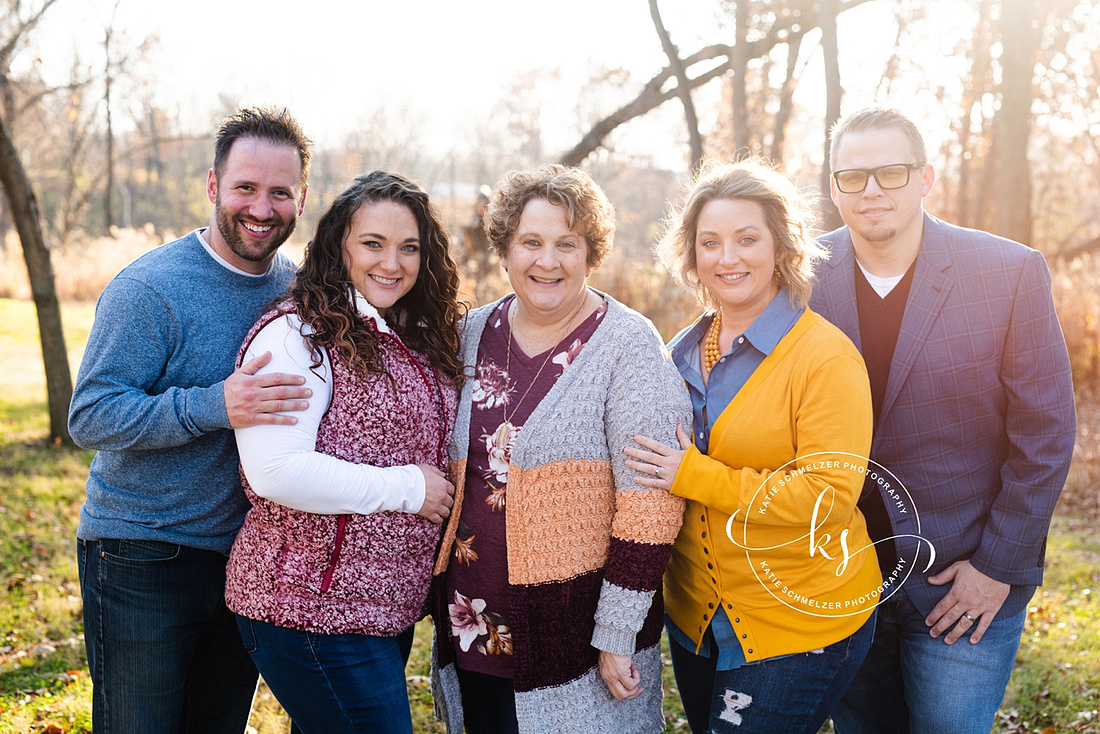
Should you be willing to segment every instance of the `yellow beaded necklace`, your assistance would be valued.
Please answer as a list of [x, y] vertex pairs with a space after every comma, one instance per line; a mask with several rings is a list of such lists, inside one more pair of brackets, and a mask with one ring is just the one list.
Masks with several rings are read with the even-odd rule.
[[719, 337], [721, 329], [721, 311], [718, 311], [706, 333], [704, 340], [703, 358], [705, 374], [709, 374], [714, 365], [721, 357], [721, 353], [719, 345]]

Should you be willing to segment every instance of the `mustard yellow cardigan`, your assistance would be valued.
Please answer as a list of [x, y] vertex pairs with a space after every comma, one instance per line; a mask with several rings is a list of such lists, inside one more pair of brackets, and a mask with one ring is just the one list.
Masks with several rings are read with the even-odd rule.
[[856, 506], [868, 469], [872, 429], [872, 408], [866, 367], [857, 349], [839, 329], [807, 309], [713, 424], [707, 456], [693, 446], [686, 453], [670, 490], [687, 500], [684, 522], [676, 540], [664, 580], [666, 609], [673, 622], [698, 645], [719, 604], [723, 605], [748, 661], [817, 649], [849, 637], [867, 620], [879, 599], [893, 589], [884, 586], [863, 517]]

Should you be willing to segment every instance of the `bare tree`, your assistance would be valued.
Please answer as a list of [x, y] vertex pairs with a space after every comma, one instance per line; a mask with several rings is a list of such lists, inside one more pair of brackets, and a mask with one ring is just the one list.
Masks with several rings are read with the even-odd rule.
[[[822, 35], [822, 48], [825, 74], [826, 100], [824, 151], [820, 183], [820, 189], [822, 193], [830, 191], [829, 132], [840, 117], [842, 91], [839, 62], [839, 44], [837, 30], [837, 16], [839, 12], [839, 0], [820, 0], [820, 24]], [[843, 225], [839, 212], [831, 203], [823, 204], [824, 230], [833, 230]]]
[[748, 102], [748, 70], [750, 57], [748, 45], [749, 5], [748, 0], [735, 0], [734, 16], [735, 20], [734, 43], [730, 59], [731, 85], [731, 121], [733, 133], [733, 145], [735, 157], [749, 151], [750, 144]]
[[115, 28], [115, 21], [121, 0], [116, 0], [113, 7], [110, 20], [104, 29], [104, 101], [106, 125], [106, 158], [105, 169], [106, 181], [104, 203], [105, 230], [109, 233], [115, 221], [113, 202], [115, 183], [114, 179], [115, 167], [114, 144], [114, 133], [112, 117], [112, 101], [111, 97], [115, 66], [112, 59], [112, 50], [111, 46]]
[[803, 30], [790, 33], [787, 43], [787, 51], [786, 70], [783, 84], [778, 91], [779, 101], [779, 107], [774, 118], [770, 157], [774, 160], [782, 160], [784, 155], [785, 132], [793, 110], [793, 97], [799, 76], [798, 63], [802, 42], [805, 34]]
[[1038, 49], [1039, 36], [1032, 24], [1038, 14], [1035, 0], [1005, 0], [1002, 4], [1002, 57], [1001, 104], [994, 121], [994, 145], [998, 152], [997, 161], [999, 173], [996, 179], [996, 233], [1027, 244], [1031, 241], [1031, 182], [1027, 151], [1032, 121], [1031, 111], [1036, 53]]
[[648, 0], [652, 20], [673, 73], [677, 80], [676, 93], [683, 104], [691, 154], [691, 170], [696, 170], [702, 160], [704, 154], [697, 116], [691, 94], [691, 86], [683, 63], [679, 55], [679, 50], [673, 42], [662, 20], [657, 0]]
[[[646, 83], [635, 98], [595, 123], [576, 145], [560, 157], [560, 161], [568, 165], [578, 165], [602, 145], [608, 136], [620, 126], [647, 113], [679, 94], [679, 86], [668, 91], [663, 86], [676, 75], [671, 67], [666, 67]], [[746, 59], [759, 58], [769, 53], [775, 46], [787, 42], [792, 34], [801, 33], [818, 26], [820, 14], [815, 4], [807, 3], [805, 7], [787, 8], [770, 16], [770, 24], [763, 31], [761, 36], [745, 43]], [[709, 68], [688, 79], [688, 86], [694, 89], [726, 74], [729, 70], [735, 47], [727, 44], [712, 44], [683, 59], [684, 68], [689, 69], [708, 61], [714, 62]], [[841, 3], [838, 13], [860, 6], [873, 0], [847, 0]]]
[[50, 439], [55, 442], [72, 443], [67, 428], [67, 415], [72, 393], [72, 383], [50, 255], [41, 230], [39, 211], [36, 198], [4, 120], [0, 116], [0, 179], [7, 197], [14, 222], [20, 238], [36, 308], [46, 377], [50, 424]]
[[0, 86], [3, 102], [0, 115], [0, 180], [7, 198], [12, 218], [20, 238], [36, 309], [46, 378], [51, 441], [71, 443], [67, 427], [67, 414], [72, 392], [72, 383], [50, 255], [41, 228], [38, 204], [32, 187], [13, 141], [11, 130], [7, 121], [16, 109], [14, 85], [10, 72], [11, 60], [55, 0], [45, 0], [23, 17], [18, 1], [9, 7], [4, 26], [7, 36], [0, 40]]

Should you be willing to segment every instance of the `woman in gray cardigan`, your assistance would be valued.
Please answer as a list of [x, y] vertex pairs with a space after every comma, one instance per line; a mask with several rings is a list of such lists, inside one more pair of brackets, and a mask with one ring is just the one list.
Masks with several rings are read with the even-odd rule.
[[663, 731], [659, 642], [663, 620], [660, 581], [682, 519], [683, 503], [668, 492], [638, 485], [622, 454], [635, 435], [655, 433], [672, 442], [677, 424], [690, 421], [690, 404], [681, 378], [667, 357], [658, 334], [646, 318], [587, 286], [586, 277], [610, 252], [615, 213], [588, 173], [556, 165], [509, 173], [493, 193], [486, 215], [486, 230], [516, 292], [468, 315], [461, 354], [469, 379], [462, 393], [449, 457], [456, 501], [438, 563], [434, 684], [438, 712], [451, 732], [603, 732], [618, 734]]

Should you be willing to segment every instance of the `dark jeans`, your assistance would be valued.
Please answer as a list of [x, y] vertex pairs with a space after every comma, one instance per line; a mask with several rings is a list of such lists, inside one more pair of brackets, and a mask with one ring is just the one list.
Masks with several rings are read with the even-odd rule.
[[456, 667], [461, 694], [465, 729], [466, 734], [518, 734], [519, 729], [515, 705], [513, 681], [509, 679], [465, 670]]
[[669, 641], [675, 677], [690, 728], [695, 734], [733, 732], [741, 734], [815, 734], [849, 685], [870, 647], [875, 625], [875, 614], [850, 637], [820, 650], [776, 658], [728, 671], [716, 671], [716, 657], [697, 656], [673, 640]]
[[354, 634], [321, 634], [282, 627], [237, 615], [237, 621], [244, 644], [272, 692], [293, 720], [293, 732], [307, 734], [413, 734], [404, 668], [412, 645], [413, 627], [395, 637], [376, 637]]
[[78, 563], [84, 608], [85, 645], [93, 684], [93, 729], [98, 734], [162, 733], [167, 734], [241, 734], [246, 728], [258, 678], [256, 668], [243, 648], [233, 615], [224, 605], [225, 555], [162, 542], [102, 539], [97, 541], [78, 540]]

